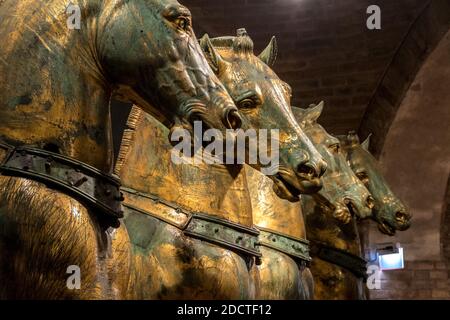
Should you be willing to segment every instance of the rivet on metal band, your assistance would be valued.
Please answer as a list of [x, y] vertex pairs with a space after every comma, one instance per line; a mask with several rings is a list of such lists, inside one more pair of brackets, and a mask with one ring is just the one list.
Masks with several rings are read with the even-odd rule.
[[193, 212], [183, 208], [175, 203], [163, 199], [156, 195], [143, 192], [127, 187], [122, 187], [121, 190], [127, 195], [124, 204], [125, 209], [151, 216], [159, 220], [172, 225], [183, 231], [185, 235], [203, 240], [231, 250], [234, 250], [243, 254], [259, 258], [261, 255], [257, 244], [259, 232], [258, 229], [245, 226], [232, 222], [228, 220], [212, 216], [205, 213]]
[[290, 256], [295, 259], [299, 259], [307, 262], [311, 262], [311, 258], [309, 254], [309, 242], [305, 239], [296, 238], [285, 235], [263, 228], [257, 227], [260, 231], [259, 239], [258, 241], [260, 246], [265, 246], [284, 253]]
[[256, 257], [262, 257], [257, 244], [259, 231], [253, 228], [249, 228], [223, 219], [221, 219], [204, 214], [194, 213], [191, 219], [183, 232], [187, 235], [220, 245], [227, 248], [233, 249], [239, 252]]

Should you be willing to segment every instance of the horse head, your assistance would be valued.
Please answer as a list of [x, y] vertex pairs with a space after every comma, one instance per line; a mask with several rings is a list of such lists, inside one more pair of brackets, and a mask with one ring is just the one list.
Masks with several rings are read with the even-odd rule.
[[315, 106], [311, 106], [307, 109], [293, 108], [295, 114], [298, 121], [319, 152], [327, 163], [327, 170], [323, 176], [323, 187], [318, 193], [313, 196], [319, 206], [323, 207], [325, 212], [332, 212], [333, 216], [344, 223], [348, 223], [353, 215], [360, 218], [366, 218], [372, 214], [373, 198], [360, 180], [355, 175], [347, 163], [341, 148], [339, 140], [328, 133], [317, 121], [323, 109], [323, 102]]
[[361, 144], [358, 137], [355, 132], [349, 132], [348, 136], [340, 136], [339, 138], [342, 144], [344, 152], [346, 154], [348, 163], [357, 176], [364, 184], [374, 198], [373, 219], [378, 223], [378, 227], [381, 232], [390, 235], [394, 235], [396, 230], [403, 231], [409, 228], [410, 224], [411, 216], [402, 201], [396, 197], [389, 187], [385, 180], [378, 164], [376, 160], [368, 150], [370, 140], [370, 136]]
[[[239, 29], [237, 37], [222, 37], [210, 39], [206, 34], [201, 40], [201, 45], [211, 66], [233, 99], [245, 121], [243, 125], [256, 129], [279, 130], [279, 164], [277, 173], [268, 175], [274, 182], [274, 191], [282, 198], [297, 202], [299, 193], [314, 193], [322, 187], [320, 178], [326, 169], [326, 165], [322, 158], [295, 120], [290, 107], [291, 91], [290, 87], [277, 76], [270, 67], [274, 63], [277, 50], [275, 38], [272, 39], [266, 49], [257, 57], [253, 51], [253, 42], [244, 29]], [[260, 168], [258, 164], [253, 167]]]
[[111, 1], [98, 1], [100, 8], [97, 17], [89, 23], [93, 24], [91, 40], [95, 46], [95, 52], [100, 67], [105, 77], [112, 86], [115, 94], [119, 99], [135, 103], [146, 111], [151, 113], [167, 125], [192, 130], [192, 123], [197, 120], [203, 121], [203, 126], [217, 129], [236, 128], [240, 126], [241, 120], [236, 108], [226, 91], [209, 66], [198, 43], [192, 27], [192, 19], [190, 11], [175, 0], [157, 0]]

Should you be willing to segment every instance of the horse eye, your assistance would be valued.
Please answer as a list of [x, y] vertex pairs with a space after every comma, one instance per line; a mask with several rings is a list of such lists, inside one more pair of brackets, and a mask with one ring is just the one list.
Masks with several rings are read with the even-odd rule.
[[182, 17], [175, 19], [175, 22], [178, 27], [179, 28], [185, 31], [189, 28], [190, 24], [188, 19], [183, 17]]
[[367, 173], [363, 171], [359, 172], [357, 172], [356, 175], [360, 181], [361, 181], [365, 184], [366, 184], [370, 181], [369, 180]]
[[330, 150], [335, 153], [339, 153], [340, 149], [340, 145], [337, 143], [335, 144], [334, 144], [330, 146], [329, 147]]
[[255, 107], [255, 103], [252, 99], [248, 99], [248, 98], [246, 99], [241, 100], [243, 101], [238, 102], [238, 107], [241, 109], [250, 109]]

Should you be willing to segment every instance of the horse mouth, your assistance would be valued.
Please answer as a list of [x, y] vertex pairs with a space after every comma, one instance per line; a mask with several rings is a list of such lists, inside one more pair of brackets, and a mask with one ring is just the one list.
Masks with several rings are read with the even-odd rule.
[[286, 179], [282, 174], [278, 173], [276, 175], [272, 176], [271, 177], [274, 183], [274, 191], [279, 197], [290, 201], [293, 202], [299, 201], [300, 189], [295, 186], [289, 182], [289, 179]]
[[357, 212], [357, 210], [355, 206], [352, 202], [351, 200], [347, 199], [344, 200], [345, 205], [348, 210], [348, 211], [352, 217], [358, 217]]
[[397, 211], [395, 215], [395, 222], [397, 226], [396, 230], [403, 231], [407, 230], [410, 226], [411, 215], [410, 217], [410, 215], [403, 211]]
[[379, 231], [385, 234], [390, 236], [394, 236], [396, 232], [396, 229], [384, 221], [378, 223], [378, 227]]
[[348, 224], [352, 219], [355, 216], [358, 220], [358, 216], [356, 213], [356, 209], [354, 205], [353, 205], [351, 201], [346, 199], [344, 202], [345, 206], [344, 207], [336, 208], [333, 213], [334, 218], [344, 224]]
[[299, 186], [302, 194], [312, 194], [316, 193], [322, 189], [322, 182], [320, 178], [314, 178], [310, 176], [297, 175], [298, 179]]

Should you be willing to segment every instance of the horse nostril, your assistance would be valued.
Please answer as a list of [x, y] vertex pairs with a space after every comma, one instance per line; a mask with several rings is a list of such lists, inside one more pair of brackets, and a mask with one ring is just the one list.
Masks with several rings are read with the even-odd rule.
[[237, 129], [241, 128], [242, 124], [242, 119], [238, 112], [235, 108], [229, 108], [226, 112], [225, 116], [224, 123], [227, 129]]
[[404, 223], [408, 221], [409, 219], [408, 214], [402, 211], [397, 211], [395, 214], [395, 216], [396, 220], [402, 223]]
[[366, 200], [366, 204], [368, 208], [369, 207], [370, 209], [374, 209], [373, 208], [375, 204], [375, 201], [373, 197], [370, 195], [369, 195]]
[[319, 178], [323, 176], [325, 173], [327, 169], [327, 163], [324, 161], [320, 161], [319, 164]]
[[300, 163], [297, 167], [297, 173], [304, 175], [309, 175], [307, 176], [315, 177], [318, 175], [317, 171], [313, 165], [308, 161], [307, 161]]

